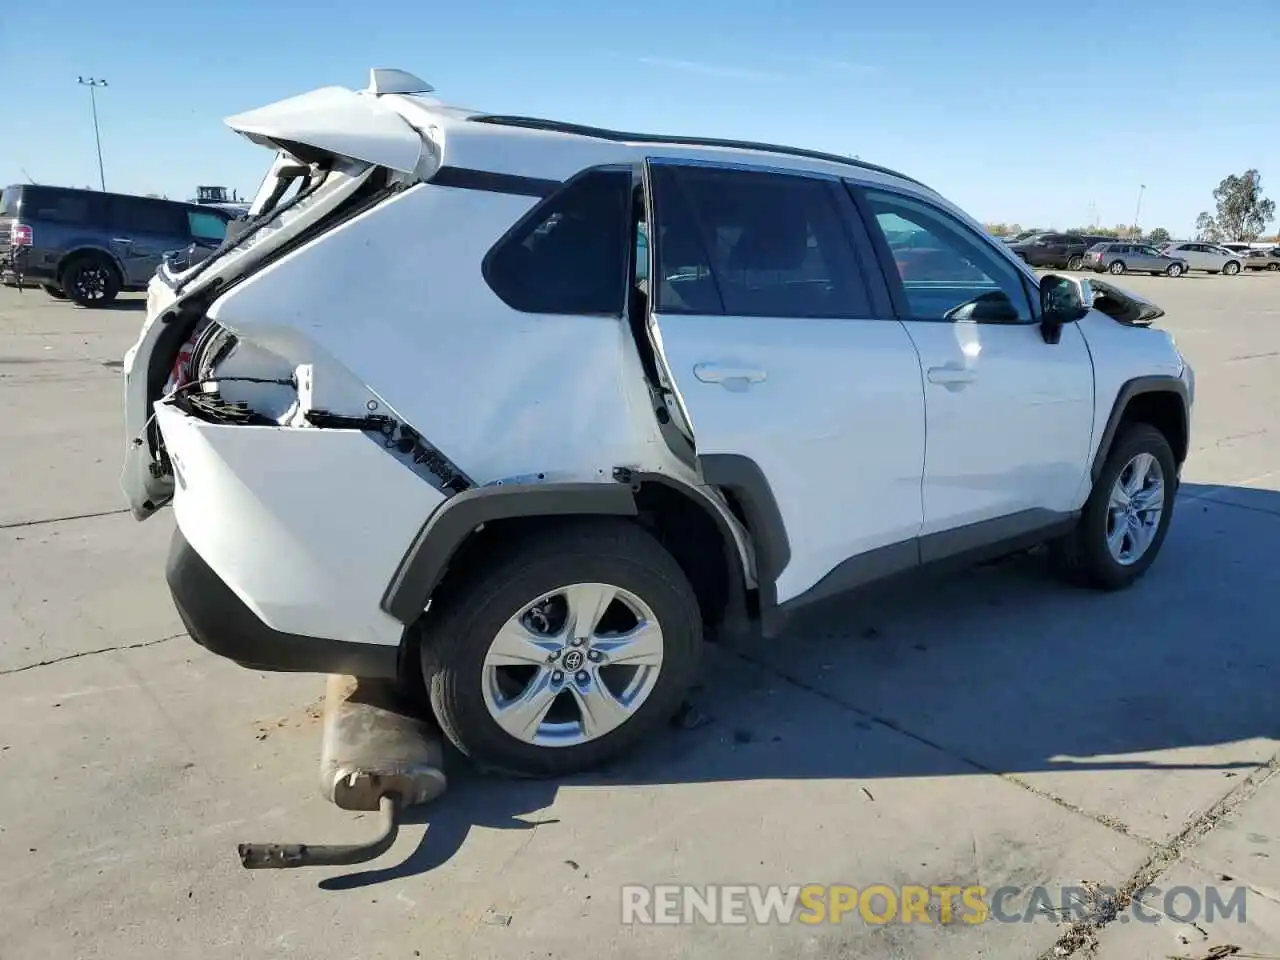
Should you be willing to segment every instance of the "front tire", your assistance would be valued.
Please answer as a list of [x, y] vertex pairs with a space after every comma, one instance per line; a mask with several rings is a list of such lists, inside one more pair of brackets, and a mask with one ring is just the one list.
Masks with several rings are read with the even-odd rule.
[[1171, 521], [1177, 487], [1177, 465], [1167, 439], [1160, 431], [1146, 423], [1132, 423], [1117, 436], [1074, 530], [1052, 546], [1057, 570], [1073, 583], [1102, 590], [1118, 590], [1127, 587], [1143, 575], [1157, 557]]
[[1108, 268], [1108, 272], [1113, 275], [1120, 275], [1125, 273], [1126, 268], [1123, 261], [1118, 260], [1113, 262], [1112, 262]]
[[1180, 277], [1184, 271], [1181, 264], [1173, 263], [1166, 269], [1165, 273], [1168, 277], [1175, 278]]
[[1069, 271], [1080, 271], [1083, 267], [1084, 261], [1082, 256], [1072, 256], [1067, 260], [1066, 269]]
[[73, 302], [82, 307], [93, 307], [102, 306], [113, 301], [120, 291], [121, 282], [114, 265], [104, 257], [97, 255], [81, 256], [69, 264], [62, 277], [62, 288]]
[[1238, 274], [1241, 268], [1239, 263], [1235, 261], [1230, 261], [1224, 265], [1222, 272], [1228, 276], [1233, 276]]
[[1272, 263], [1268, 264], [1266, 269], [1270, 272], [1275, 272], [1280, 271], [1280, 264]]
[[482, 768], [517, 776], [561, 776], [592, 768], [630, 749], [676, 711], [696, 675], [702, 647], [702, 620], [696, 596], [678, 563], [646, 530], [627, 520], [591, 520], [540, 531], [508, 544], [490, 561], [470, 565], [432, 606], [422, 630], [421, 655], [423, 677], [434, 712], [449, 741]]

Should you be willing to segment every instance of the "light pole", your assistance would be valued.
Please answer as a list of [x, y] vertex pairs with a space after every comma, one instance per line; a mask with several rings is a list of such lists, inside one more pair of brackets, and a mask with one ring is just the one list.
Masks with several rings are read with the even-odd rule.
[[77, 84], [89, 87], [91, 102], [91, 107], [97, 152], [101, 189], [105, 193], [105, 180], [98, 122], [96, 111], [96, 88], [109, 86], [106, 80], [89, 77], [77, 76]]
[[1145, 184], [1141, 184], [1139, 189], [1133, 224], [1133, 233], [1135, 240], [1138, 235], [1138, 226], [1140, 218], [1140, 213], [1143, 194], [1146, 188]]

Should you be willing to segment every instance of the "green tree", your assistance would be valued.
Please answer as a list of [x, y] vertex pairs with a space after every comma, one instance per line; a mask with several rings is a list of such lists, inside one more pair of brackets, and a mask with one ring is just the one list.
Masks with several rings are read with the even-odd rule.
[[1168, 230], [1162, 227], [1158, 227], [1151, 230], [1146, 238], [1148, 242], [1153, 244], [1168, 243], [1172, 238]]
[[1265, 198], [1262, 192], [1260, 175], [1257, 169], [1250, 169], [1239, 175], [1230, 175], [1222, 180], [1213, 193], [1217, 210], [1216, 217], [1212, 218], [1219, 234], [1219, 239], [1252, 243], [1275, 217], [1275, 201]]

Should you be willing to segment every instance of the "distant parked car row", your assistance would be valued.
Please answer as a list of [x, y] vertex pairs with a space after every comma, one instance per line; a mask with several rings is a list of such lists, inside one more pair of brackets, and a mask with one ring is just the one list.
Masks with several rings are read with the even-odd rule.
[[1085, 253], [1095, 245], [1111, 241], [1116, 238], [1097, 235], [1052, 233], [1046, 232], [1023, 237], [1010, 244], [1010, 249], [1033, 268], [1079, 270], [1084, 267]]
[[1265, 270], [1273, 272], [1280, 271], [1280, 246], [1266, 250], [1251, 250], [1244, 256], [1244, 267], [1248, 270], [1258, 271]]

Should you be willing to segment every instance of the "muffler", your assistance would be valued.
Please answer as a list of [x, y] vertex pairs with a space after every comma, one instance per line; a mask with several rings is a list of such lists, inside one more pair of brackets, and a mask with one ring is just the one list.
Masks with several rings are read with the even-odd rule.
[[245, 869], [282, 869], [309, 866], [345, 866], [372, 861], [390, 849], [398, 834], [400, 815], [405, 809], [430, 802], [444, 793], [447, 783], [443, 770], [443, 748], [441, 734], [434, 722], [424, 718], [398, 694], [394, 681], [330, 675], [326, 687], [320, 772], [322, 794], [341, 809], [355, 811], [379, 811], [380, 828], [376, 837], [361, 844], [243, 843], [236, 848]]

